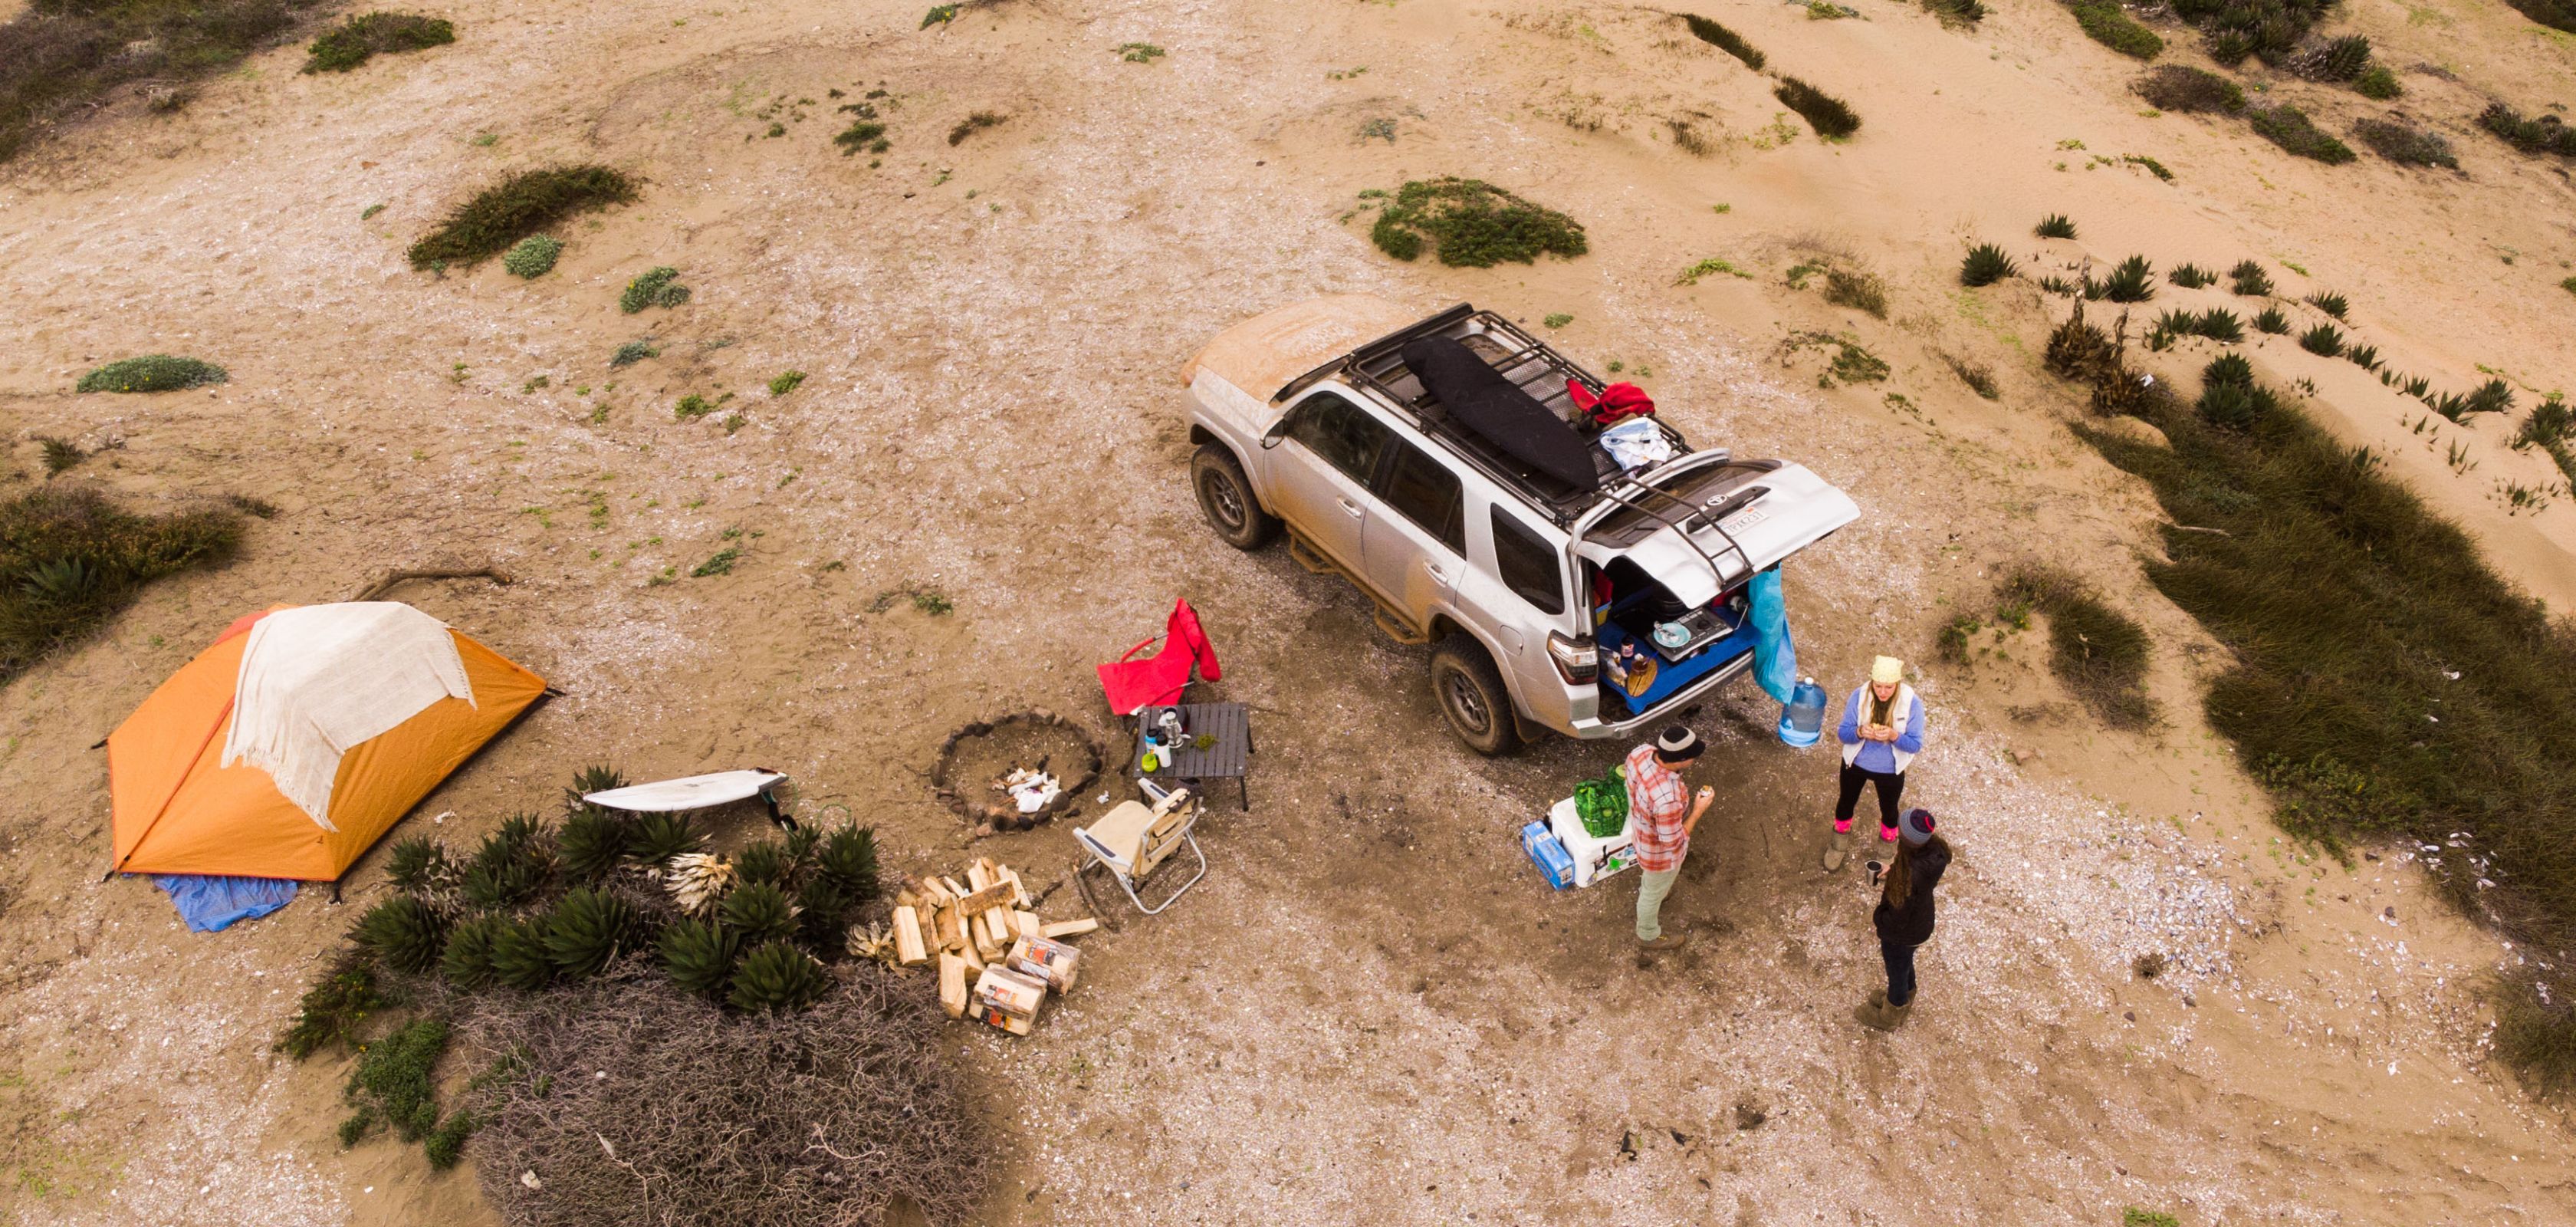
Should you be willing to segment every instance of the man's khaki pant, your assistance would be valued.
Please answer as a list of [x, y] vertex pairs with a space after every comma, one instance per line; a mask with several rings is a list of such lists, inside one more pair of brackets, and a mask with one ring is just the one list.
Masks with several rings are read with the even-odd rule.
[[1674, 870], [1656, 872], [1640, 871], [1639, 886], [1636, 908], [1636, 935], [1641, 942], [1649, 942], [1661, 938], [1660, 908], [1679, 876], [1680, 870], [1677, 866]]

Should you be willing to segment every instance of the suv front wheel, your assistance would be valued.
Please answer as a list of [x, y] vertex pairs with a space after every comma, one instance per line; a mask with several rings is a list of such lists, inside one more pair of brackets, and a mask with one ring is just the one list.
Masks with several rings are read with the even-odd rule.
[[1203, 516], [1223, 541], [1242, 551], [1258, 550], [1274, 538], [1281, 524], [1258, 504], [1239, 463], [1226, 448], [1212, 443], [1200, 446], [1191, 462], [1191, 480]]
[[1454, 634], [1437, 645], [1430, 660], [1430, 678], [1433, 694], [1444, 718], [1459, 738], [1480, 755], [1495, 756], [1511, 753], [1520, 743], [1510, 696], [1488, 654], [1479, 643], [1462, 634]]

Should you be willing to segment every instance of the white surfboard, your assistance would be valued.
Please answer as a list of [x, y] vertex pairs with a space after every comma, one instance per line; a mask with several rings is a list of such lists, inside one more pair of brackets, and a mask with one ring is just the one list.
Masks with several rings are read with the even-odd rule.
[[787, 778], [783, 773], [752, 769], [719, 772], [628, 786], [584, 795], [583, 801], [604, 808], [636, 812], [671, 812], [698, 809], [752, 798], [769, 785]]

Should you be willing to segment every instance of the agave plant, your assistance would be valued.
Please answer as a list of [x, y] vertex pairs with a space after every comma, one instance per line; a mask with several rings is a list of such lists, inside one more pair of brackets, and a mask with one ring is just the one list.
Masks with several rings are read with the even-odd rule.
[[2421, 399], [2430, 392], [2430, 381], [2428, 377], [2410, 376], [2403, 379], [2401, 389], [2405, 395]]
[[742, 934], [746, 943], [755, 944], [787, 938], [795, 929], [796, 910], [786, 895], [777, 885], [770, 883], [746, 883], [738, 886], [726, 895], [719, 909], [722, 921]]
[[2467, 413], [2502, 413], [2511, 411], [2514, 403], [2512, 391], [2505, 381], [2499, 378], [2490, 380], [2473, 391], [2467, 398]]
[[632, 823], [622, 815], [582, 805], [571, 812], [562, 825], [558, 841], [559, 853], [564, 869], [580, 881], [596, 881], [614, 869], [624, 857], [632, 832]]
[[462, 874], [462, 895], [466, 903], [478, 909], [494, 910], [507, 909], [534, 896], [545, 884], [545, 876], [542, 865], [523, 857], [507, 854], [488, 858], [478, 854]]
[[2222, 65], [2234, 67], [2254, 52], [2253, 40], [2241, 30], [2221, 30], [2208, 35], [2205, 40], [2205, 50], [2212, 59]]
[[2045, 292], [2059, 295], [2072, 296], [2078, 293], [2078, 287], [2057, 274], [2043, 275], [2036, 283], [2039, 288]]
[[2051, 214], [2044, 217], [2035, 228], [2035, 233], [2042, 238], [2074, 239], [2077, 235], [2075, 224], [2063, 214]]
[[2338, 319], [2345, 319], [2348, 308], [2348, 302], [2342, 294], [2329, 292], [2310, 296], [2306, 301], [2325, 313]]
[[495, 981], [510, 988], [527, 991], [543, 988], [553, 978], [556, 968], [547, 946], [545, 917], [525, 921], [504, 921], [494, 934], [491, 949], [491, 963]]
[[353, 938], [388, 966], [407, 972], [425, 972], [438, 964], [445, 934], [442, 919], [428, 905], [410, 895], [394, 894], [368, 909], [352, 930]]
[[2327, 357], [2337, 357], [2343, 352], [2344, 342], [2342, 334], [2330, 324], [2320, 324], [2300, 335], [2299, 342], [2302, 348], [2312, 353]]
[[2154, 296], [2153, 267], [2143, 255], [2133, 255], [2119, 264], [2103, 282], [2103, 296], [2113, 302], [2134, 303], [2149, 301]]
[[733, 884], [735, 873], [733, 865], [713, 853], [692, 852], [672, 857], [664, 874], [664, 884], [682, 911], [691, 916], [704, 916], [712, 909], [718, 898]]
[[809, 954], [784, 941], [771, 941], [757, 947], [741, 960], [732, 977], [729, 1000], [735, 1008], [746, 1011], [790, 1011], [803, 1008], [822, 997], [831, 984], [829, 972]]
[[2168, 271], [2167, 278], [2173, 283], [2188, 289], [2202, 288], [2216, 283], [2218, 275], [2190, 263], [2184, 263]]
[[823, 833], [817, 826], [805, 824], [789, 829], [783, 837], [783, 843], [794, 870], [799, 872], [813, 865]]
[[648, 870], [660, 872], [675, 856], [700, 850], [704, 836], [694, 829], [685, 814], [647, 813], [637, 819], [627, 854]]
[[2284, 312], [2275, 307], [2268, 307], [2253, 317], [2252, 324], [2257, 331], [2267, 334], [2276, 335], [2287, 334], [2291, 329], [2291, 324]]
[[687, 918], [665, 927], [658, 943], [661, 967], [683, 991], [711, 998], [720, 994], [730, 977], [741, 947], [737, 934], [715, 923]]
[[567, 892], [557, 903], [545, 925], [544, 945], [558, 972], [575, 980], [595, 974], [621, 951], [636, 944], [643, 925], [634, 907], [622, 899], [593, 888], [581, 887]]
[[603, 765], [591, 765], [576, 773], [571, 784], [566, 790], [566, 808], [569, 813], [588, 807], [584, 797], [590, 794], [626, 787], [629, 782], [626, 776], [614, 767]]
[[58, 558], [29, 567], [22, 582], [22, 591], [30, 600], [56, 605], [78, 605], [93, 597], [102, 584], [102, 571], [80, 558]]
[[734, 857], [734, 870], [739, 880], [745, 883], [769, 883], [785, 889], [789, 885], [792, 876], [793, 862], [785, 846], [776, 840], [764, 840], [744, 847]]
[[2348, 360], [2368, 371], [2376, 371], [2380, 369], [2381, 361], [2374, 345], [2355, 345], [2346, 349], [2343, 356]]
[[500, 932], [511, 924], [506, 918], [488, 915], [470, 918], [456, 925], [450, 932], [441, 962], [442, 975], [452, 986], [469, 991], [482, 988], [493, 982], [495, 974], [493, 959], [495, 944]]
[[2199, 316], [2196, 326], [2199, 335], [2227, 344], [2240, 343], [2243, 339], [2243, 329], [2237, 316], [2230, 310], [2214, 308]]
[[1971, 248], [1964, 258], [1960, 274], [1961, 284], [1970, 287], [1982, 287], [2012, 276], [2017, 272], [2016, 264], [2001, 248], [1991, 243], [1984, 243]]
[[2249, 360], [2241, 354], [2227, 353], [2215, 358], [2203, 368], [2202, 377], [2204, 385], [2226, 384], [2249, 387], [2254, 383], [2254, 374]]
[[851, 909], [851, 900], [831, 878], [817, 874], [809, 877], [798, 889], [796, 897], [798, 939], [811, 950], [838, 953], [844, 943], [844, 927]]
[[821, 874], [834, 882], [854, 904], [864, 904], [875, 901], [881, 894], [879, 870], [872, 829], [845, 824], [832, 830], [822, 841], [817, 860]]
[[2146, 348], [2153, 352], [2163, 352], [2169, 350], [2176, 344], [2180, 334], [2160, 320], [2148, 329], [2143, 338]]
[[2371, 44], [2367, 37], [2359, 35], [2346, 35], [2332, 40], [2310, 52], [2295, 57], [2290, 67], [2298, 75], [2314, 80], [2336, 82], [2352, 81], [2368, 67], [2371, 56]]
[[2206, 386], [2195, 408], [2203, 420], [2216, 427], [2239, 431], [2251, 429], [2277, 407], [2269, 392], [2256, 386], [2227, 383], [2211, 383]]
[[2261, 297], [2272, 294], [2274, 287], [2267, 273], [2257, 261], [2249, 258], [2241, 261], [2230, 270], [2231, 289], [2236, 295]]
[[401, 890], [416, 894], [432, 887], [455, 873], [442, 844], [426, 836], [413, 836], [395, 843], [389, 853], [388, 876], [393, 885]]

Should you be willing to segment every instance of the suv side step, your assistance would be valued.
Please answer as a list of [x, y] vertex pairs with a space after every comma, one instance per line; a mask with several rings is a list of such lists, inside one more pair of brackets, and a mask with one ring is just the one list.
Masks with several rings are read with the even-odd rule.
[[[1301, 568], [1313, 574], [1339, 576], [1366, 596], [1370, 595], [1365, 585], [1339, 565], [1313, 547], [1292, 526], [1288, 532], [1288, 554]], [[1407, 646], [1422, 646], [1432, 641], [1426, 632], [1406, 627], [1399, 617], [1372, 596], [1374, 623], [1382, 632], [1399, 644]]]

